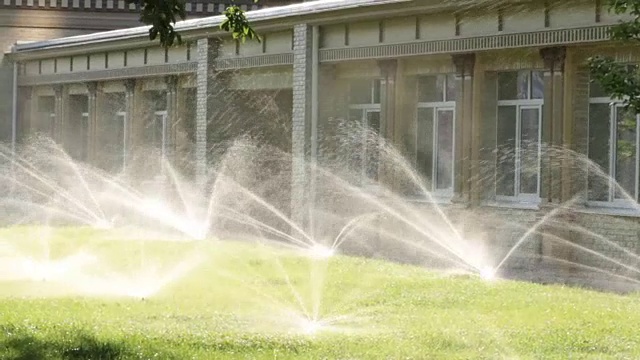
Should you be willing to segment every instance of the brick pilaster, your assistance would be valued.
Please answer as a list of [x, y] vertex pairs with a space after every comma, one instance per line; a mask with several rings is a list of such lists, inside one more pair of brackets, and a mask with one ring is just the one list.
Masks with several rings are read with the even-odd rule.
[[195, 160], [196, 164], [195, 169], [196, 182], [201, 186], [205, 185], [207, 177], [207, 124], [213, 110], [210, 96], [215, 80], [216, 69], [214, 60], [218, 56], [219, 42], [217, 39], [206, 38], [197, 40], [197, 60], [196, 83], [197, 91], [196, 98], [196, 128]]
[[305, 228], [307, 220], [308, 188], [309, 177], [307, 166], [307, 162], [310, 152], [311, 133], [312, 71], [313, 62], [312, 57], [312, 27], [306, 24], [299, 24], [294, 26], [293, 43], [293, 95], [292, 118], [292, 166], [291, 175], [292, 179], [291, 202], [292, 219]]

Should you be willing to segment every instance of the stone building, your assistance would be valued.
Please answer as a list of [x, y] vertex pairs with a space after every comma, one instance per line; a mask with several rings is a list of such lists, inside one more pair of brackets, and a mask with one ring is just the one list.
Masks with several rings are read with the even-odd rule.
[[[79, 158], [97, 162], [107, 153], [100, 144], [110, 144], [109, 149], [121, 159], [113, 168], [125, 167], [130, 152], [137, 144], [153, 142], [165, 154], [180, 150], [195, 160], [194, 177], [204, 179], [217, 131], [215, 123], [233, 99], [219, 95], [228, 90], [249, 94], [267, 93], [277, 98], [277, 111], [289, 121], [294, 197], [303, 197], [307, 181], [304, 163], [318, 157], [322, 132], [332, 131], [331, 120], [342, 118], [361, 122], [397, 146], [424, 173], [435, 200], [453, 212], [474, 209], [508, 218], [522, 226], [493, 228], [502, 245], [509, 248], [520, 235], [559, 205], [574, 201], [573, 223], [639, 253], [640, 139], [637, 127], [621, 127], [622, 109], [591, 82], [586, 59], [595, 55], [609, 55], [624, 63], [640, 60], [638, 48], [610, 43], [607, 29], [622, 18], [610, 14], [601, 0], [511, 2], [408, 0], [330, 0], [250, 11], [250, 20], [265, 41], [238, 44], [218, 28], [220, 16], [185, 21], [176, 26], [186, 40], [184, 45], [166, 50], [148, 42], [146, 27], [135, 28], [15, 45], [7, 56], [18, 66], [15, 121], [18, 138], [36, 131], [46, 132], [62, 143], [66, 136], [87, 139], [71, 151]], [[589, 177], [588, 162], [577, 160], [580, 154], [596, 163], [622, 187], [626, 195], [611, 182]], [[528, 251], [544, 254], [551, 251], [543, 239], [529, 242]], [[364, 165], [362, 176], [377, 179], [380, 169]], [[621, 138], [628, 143], [626, 156], [619, 155]], [[572, 150], [574, 155], [548, 150], [552, 147]], [[364, 158], [375, 162], [375, 154], [363, 154]]]

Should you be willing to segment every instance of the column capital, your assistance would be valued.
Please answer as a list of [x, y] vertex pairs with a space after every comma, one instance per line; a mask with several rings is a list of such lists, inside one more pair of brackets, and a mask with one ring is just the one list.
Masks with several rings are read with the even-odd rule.
[[475, 65], [476, 57], [475, 53], [467, 53], [463, 54], [456, 54], [452, 55], [452, 60], [455, 67], [456, 73], [459, 76], [463, 77], [468, 75], [472, 75], [474, 70]]
[[391, 59], [387, 60], [379, 60], [378, 62], [378, 66], [380, 69], [383, 77], [386, 78], [392, 77], [393, 79], [396, 75], [397, 67], [398, 67], [398, 63], [396, 59]]
[[54, 86], [53, 84], [53, 88], [55, 95], [56, 98], [60, 98], [62, 96], [63, 92], [63, 85], [59, 84], [55, 84]]
[[167, 87], [168, 92], [176, 92], [176, 90], [178, 86], [178, 76], [174, 75], [169, 75], [165, 77], [165, 80]]
[[557, 47], [549, 47], [540, 49], [539, 52], [540, 55], [543, 60], [545, 68], [553, 72], [556, 71], [564, 71], [564, 65], [566, 57], [566, 47], [559, 46]]
[[88, 82], [87, 84], [86, 82], [87, 89], [89, 93], [90, 96], [95, 96], [97, 92], [98, 88], [98, 83], [96, 82]]
[[136, 79], [126, 79], [124, 82], [125, 88], [127, 93], [133, 93], [135, 89], [136, 83]]

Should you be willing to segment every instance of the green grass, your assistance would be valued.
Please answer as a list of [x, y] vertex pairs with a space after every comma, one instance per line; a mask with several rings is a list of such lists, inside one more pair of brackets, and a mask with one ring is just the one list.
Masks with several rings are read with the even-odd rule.
[[[143, 264], [168, 267], [197, 253], [205, 259], [199, 267], [150, 298], [71, 296], [60, 283], [32, 281], [0, 281], [0, 359], [406, 359], [564, 359], [568, 358], [619, 359], [640, 359], [640, 295], [621, 296], [578, 289], [504, 281], [489, 283], [472, 276], [447, 276], [412, 267], [365, 259], [336, 256], [325, 263], [312, 261], [292, 253], [246, 244], [213, 241], [190, 243], [121, 240], [125, 234], [74, 228], [59, 229], [45, 235], [46, 243], [38, 239], [39, 229], [25, 227], [0, 230], [0, 243], [9, 243], [34, 255], [48, 242], [52, 259], [63, 257], [82, 248], [103, 258], [119, 271], [132, 274]], [[289, 309], [300, 312], [299, 302], [310, 310], [317, 303], [322, 318], [346, 317], [331, 328], [312, 335], [304, 334], [287, 313]], [[292, 289], [301, 297], [298, 303]]]

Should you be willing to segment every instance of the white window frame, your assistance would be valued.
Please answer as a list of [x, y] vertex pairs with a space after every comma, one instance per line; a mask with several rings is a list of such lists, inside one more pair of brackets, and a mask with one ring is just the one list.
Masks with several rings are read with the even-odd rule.
[[42, 124], [47, 127], [48, 132], [47, 136], [54, 138], [55, 136], [56, 115], [56, 113], [55, 112], [51, 112], [47, 113], [45, 111], [43, 118], [46, 123]]
[[382, 127], [382, 122], [381, 103], [374, 103], [375, 99], [375, 93], [376, 89], [375, 82], [380, 80], [379, 92], [380, 90], [380, 102], [382, 102], [382, 79], [380, 78], [374, 77], [369, 79], [370, 83], [370, 103], [358, 104], [349, 104], [348, 109], [349, 114], [347, 118], [351, 118], [351, 113], [354, 111], [360, 111], [360, 121], [363, 126], [362, 139], [362, 145], [361, 156], [362, 162], [360, 171], [360, 175], [363, 182], [367, 183], [376, 182], [375, 180], [369, 178], [367, 174], [367, 157], [368, 143], [367, 138], [369, 126], [368, 113], [378, 113], [380, 120], [380, 127]]
[[[424, 109], [432, 110], [433, 114], [432, 143], [432, 167], [431, 171], [432, 175], [430, 192], [437, 197], [450, 198], [454, 195], [455, 173], [455, 165], [454, 167], [456, 152], [456, 129], [457, 125], [456, 116], [456, 101], [444, 101], [442, 102], [417, 102], [415, 120], [417, 129], [419, 110]], [[444, 111], [451, 111], [453, 115], [452, 152], [451, 175], [451, 186], [446, 189], [437, 189], [437, 174], [438, 142], [437, 138], [439, 122], [438, 113]], [[420, 134], [416, 131], [415, 137], [416, 151], [416, 155], [418, 150], [417, 145]], [[414, 165], [417, 169], [417, 155], [414, 158]], [[446, 93], [446, 85], [444, 90]]]
[[[87, 133], [83, 133], [82, 135], [86, 137], [90, 136], [89, 135], [88, 133], [89, 121], [89, 112], [82, 112], [81, 115], [81, 125], [80, 123], [81, 129], [86, 123], [87, 129]], [[87, 137], [86, 139], [81, 140], [85, 141], [85, 145], [87, 145], [87, 147], [81, 150], [85, 153], [81, 154], [83, 160], [87, 160], [88, 158], [88, 145], [89, 141]]]
[[161, 132], [161, 155], [163, 159], [166, 155], [167, 129], [168, 114], [167, 110], [160, 110], [154, 112], [154, 124], [157, 120], [160, 115], [162, 117]]
[[127, 160], [128, 150], [127, 146], [128, 128], [128, 117], [126, 111], [118, 111], [115, 115], [116, 121], [123, 121], [123, 136], [122, 143], [123, 141], [122, 156], [122, 169], [124, 170], [127, 165]]
[[368, 149], [368, 136], [367, 129], [369, 129], [368, 113], [378, 113], [381, 118], [381, 104], [359, 104], [357, 105], [349, 105], [349, 112], [356, 111], [360, 111], [360, 120], [364, 127], [363, 131], [361, 135], [362, 143], [361, 155], [362, 163], [361, 169], [360, 169], [362, 178], [366, 181], [372, 181], [367, 174], [367, 164], [366, 164]]
[[[609, 166], [608, 197], [609, 201], [603, 201], [589, 200], [588, 193], [590, 184], [587, 184], [587, 206], [606, 208], [631, 208], [638, 209], [638, 201], [640, 194], [640, 189], [639, 185], [640, 179], [640, 114], [636, 114], [636, 161], [635, 186], [635, 201], [627, 199], [616, 198], [615, 194], [617, 187], [615, 178], [617, 158], [616, 140], [617, 136], [617, 109], [623, 107], [622, 102], [608, 97], [589, 97], [589, 104], [609, 104]], [[591, 115], [589, 111], [588, 116], [588, 121], [591, 122]]]
[[[519, 99], [515, 100], [497, 100], [497, 108], [504, 107], [516, 107], [516, 118], [513, 120], [516, 121], [515, 146], [515, 163], [514, 196], [498, 195], [497, 192], [498, 181], [494, 184], [496, 193], [495, 197], [497, 201], [503, 202], [524, 203], [531, 203], [535, 204], [540, 203], [541, 175], [542, 139], [542, 124], [544, 99]], [[533, 109], [538, 110], [538, 160], [537, 183], [537, 189], [536, 194], [524, 194], [520, 192], [521, 176], [521, 152], [522, 130], [521, 120], [522, 110]], [[529, 76], [529, 93], [532, 94], [532, 89], [531, 76]], [[497, 144], [498, 136], [498, 131], [496, 126], [495, 140]], [[496, 122], [497, 120], [497, 112], [496, 114]]]

